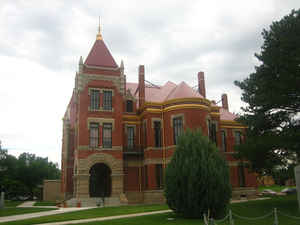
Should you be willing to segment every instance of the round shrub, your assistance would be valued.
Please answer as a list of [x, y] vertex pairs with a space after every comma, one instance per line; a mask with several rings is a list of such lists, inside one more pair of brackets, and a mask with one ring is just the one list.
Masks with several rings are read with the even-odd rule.
[[165, 178], [165, 189], [164, 191], [168, 206], [176, 213], [188, 218], [198, 218], [203, 216], [203, 213], [207, 213], [209, 209], [211, 215], [217, 218], [224, 215], [231, 197], [231, 186], [229, 178], [229, 168], [227, 162], [214, 144], [209, 141], [207, 137], [202, 135], [201, 130], [192, 131], [188, 129], [180, 138], [172, 158], [166, 169]]

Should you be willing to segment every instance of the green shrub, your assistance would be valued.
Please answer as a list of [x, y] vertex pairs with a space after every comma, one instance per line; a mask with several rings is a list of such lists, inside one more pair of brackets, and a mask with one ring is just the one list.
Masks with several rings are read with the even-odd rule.
[[209, 141], [207, 137], [202, 135], [200, 130], [193, 131], [187, 130], [179, 139], [179, 141], [171, 161], [166, 168], [165, 179], [165, 197], [170, 208], [174, 210], [174, 212], [188, 218], [197, 218], [202, 217], [203, 213], [207, 213], [209, 209], [212, 216], [217, 217], [223, 216], [231, 197], [231, 186], [229, 178], [229, 169], [228, 164], [215, 145]]

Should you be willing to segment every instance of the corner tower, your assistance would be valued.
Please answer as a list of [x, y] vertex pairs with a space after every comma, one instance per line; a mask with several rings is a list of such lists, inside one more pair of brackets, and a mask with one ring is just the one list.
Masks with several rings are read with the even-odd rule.
[[[120, 196], [123, 192], [123, 172], [122, 149], [123, 143], [121, 138], [123, 134], [122, 124], [117, 119], [122, 118], [123, 108], [123, 100], [125, 92], [125, 83], [124, 66], [118, 66], [103, 39], [100, 26], [95, 41], [86, 59], [80, 57], [78, 71], [76, 74], [75, 85], [72, 98], [66, 113], [64, 120], [68, 122], [68, 126], [74, 129], [73, 145], [67, 149], [65, 144], [62, 151], [68, 153], [73, 162], [61, 169], [68, 170], [68, 174], [62, 178], [62, 190], [70, 190], [64, 193], [65, 199], [68, 200], [68, 205], [96, 205], [100, 198], [104, 197], [108, 205], [120, 204]], [[62, 162], [67, 161], [65, 155], [62, 155]], [[69, 137], [69, 135], [64, 135], [64, 137]]]

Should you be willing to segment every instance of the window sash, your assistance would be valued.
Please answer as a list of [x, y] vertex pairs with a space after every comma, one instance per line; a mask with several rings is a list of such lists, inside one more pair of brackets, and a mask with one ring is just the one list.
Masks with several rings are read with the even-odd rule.
[[99, 143], [99, 125], [96, 123], [91, 123], [90, 126], [90, 147], [98, 147]]
[[241, 138], [241, 132], [240, 131], [236, 131], [235, 134], [235, 143], [236, 145], [240, 145], [242, 141]]
[[208, 119], [209, 133], [209, 139], [216, 144], [217, 144], [217, 135], [216, 128], [216, 124], [212, 122], [209, 120]]
[[102, 140], [104, 142], [102, 143], [104, 148], [111, 148], [112, 146], [112, 124], [108, 123], [104, 123], [103, 126], [103, 131], [102, 136], [103, 136]]
[[134, 127], [127, 127], [127, 144], [128, 148], [133, 148], [134, 146]]
[[144, 138], [143, 142], [145, 147], [147, 146], [147, 124], [145, 123], [143, 123], [143, 128]]
[[97, 90], [92, 89], [90, 93], [90, 109], [93, 110], [98, 110], [100, 107], [100, 92], [101, 91]]
[[149, 188], [148, 187], [148, 169], [146, 164], [144, 167], [144, 181], [145, 189]]
[[103, 91], [103, 109], [106, 110], [112, 110], [112, 91]]
[[245, 187], [245, 175], [244, 168], [243, 164], [240, 164], [238, 167], [238, 174], [239, 186], [241, 187]]
[[163, 188], [163, 180], [164, 182], [163, 175], [163, 169], [162, 164], [156, 164], [156, 180], [157, 188], [159, 189]]
[[161, 122], [159, 121], [155, 121], [154, 124], [154, 129], [155, 143], [155, 147], [161, 147]]
[[173, 121], [174, 138], [174, 144], [176, 145], [178, 142], [178, 137], [181, 135], [183, 128], [182, 118], [180, 117], [178, 118], [174, 118]]
[[222, 149], [225, 153], [227, 150], [226, 135], [225, 131], [221, 131], [222, 145]]

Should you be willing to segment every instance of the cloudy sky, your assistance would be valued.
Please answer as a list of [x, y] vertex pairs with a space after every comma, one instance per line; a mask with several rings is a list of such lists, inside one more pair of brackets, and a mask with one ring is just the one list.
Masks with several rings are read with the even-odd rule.
[[88, 0], [84, 1], [58, 0], [45, 1], [41, 0], [0, 0], [0, 139], [4, 148], [8, 149], [10, 154], [18, 155], [23, 152], [29, 152], [49, 159], [60, 164], [61, 154], [62, 118], [74, 87], [74, 79], [80, 55], [86, 58], [95, 40], [99, 16], [101, 16], [102, 35], [117, 63], [124, 59], [127, 81], [136, 82], [138, 65], [145, 65], [146, 79], [156, 84], [163, 84], [169, 80], [178, 83], [184, 80], [192, 86], [197, 84], [197, 72], [204, 71], [208, 98], [218, 101], [222, 93], [227, 93], [231, 111], [239, 112], [242, 105], [240, 98], [241, 92], [232, 82], [246, 78], [253, 70], [257, 62], [253, 54], [260, 51], [262, 43], [261, 32], [263, 28], [268, 28], [272, 21], [278, 20], [291, 11], [300, 7], [300, 0], [283, 0], [219, 1], [215, 0], [155, 1], [120, 1]]

